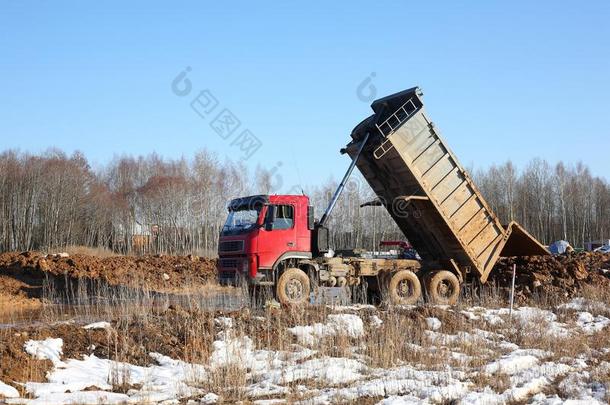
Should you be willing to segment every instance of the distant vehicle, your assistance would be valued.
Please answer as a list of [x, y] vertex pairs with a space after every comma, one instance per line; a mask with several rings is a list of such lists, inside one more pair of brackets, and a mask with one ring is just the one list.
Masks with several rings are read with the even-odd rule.
[[397, 258], [404, 259], [421, 260], [421, 258], [417, 252], [408, 242], [404, 241], [380, 241], [380, 247], [387, 246], [397, 246], [399, 249], [398, 253]]
[[549, 247], [549, 251], [553, 254], [555, 255], [562, 254], [572, 252], [574, 251], [573, 247], [567, 241], [563, 240], [553, 242]]
[[610, 245], [604, 245], [606, 246], [602, 246], [595, 249], [594, 252], [603, 253], [610, 253]]

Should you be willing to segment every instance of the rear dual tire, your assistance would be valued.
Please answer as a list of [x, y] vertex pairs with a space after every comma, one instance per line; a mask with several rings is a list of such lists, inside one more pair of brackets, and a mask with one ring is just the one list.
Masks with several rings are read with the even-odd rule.
[[391, 303], [397, 305], [413, 305], [420, 299], [422, 291], [419, 279], [416, 274], [408, 270], [400, 270], [392, 275], [388, 284], [388, 297]]
[[[309, 301], [311, 289], [311, 285], [308, 275], [299, 268], [288, 268], [280, 275], [276, 288], [276, 296], [281, 305], [292, 306], [306, 305]], [[446, 270], [442, 270], [428, 274], [425, 278], [427, 300], [433, 304], [446, 305], [453, 305], [457, 303], [460, 293], [460, 284], [456, 275]], [[422, 294], [422, 287], [418, 276], [410, 270], [401, 270], [392, 274], [386, 285], [388, 298], [391, 303], [397, 305], [412, 305], [418, 302]]]
[[428, 301], [434, 304], [443, 305], [454, 305], [457, 303], [460, 293], [460, 282], [455, 274], [446, 270], [441, 270], [429, 274], [426, 278], [426, 293]]

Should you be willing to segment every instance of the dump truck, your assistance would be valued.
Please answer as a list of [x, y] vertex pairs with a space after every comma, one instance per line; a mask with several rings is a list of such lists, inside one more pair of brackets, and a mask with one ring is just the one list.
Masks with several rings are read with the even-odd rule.
[[[425, 110], [420, 89], [415, 87], [374, 101], [371, 106], [374, 113], [355, 127], [351, 134], [351, 141], [340, 152], [351, 157], [351, 163], [321, 218], [317, 221], [309, 198], [304, 195], [257, 195], [233, 199], [228, 206], [229, 215], [219, 237], [218, 279], [222, 284], [247, 284], [253, 292], [260, 288], [271, 289], [279, 302], [286, 305], [302, 305], [328, 289], [361, 290], [371, 299], [386, 300], [395, 304], [413, 304], [424, 298], [439, 305], [457, 303], [463, 282], [472, 276], [484, 284], [497, 261], [502, 256], [548, 255], [546, 248], [516, 222], [502, 224], [446, 143]], [[352, 172], [356, 166], [378, 197], [366, 205], [383, 206], [417, 252], [421, 260], [363, 256], [355, 254], [334, 254], [329, 244], [328, 220]]]

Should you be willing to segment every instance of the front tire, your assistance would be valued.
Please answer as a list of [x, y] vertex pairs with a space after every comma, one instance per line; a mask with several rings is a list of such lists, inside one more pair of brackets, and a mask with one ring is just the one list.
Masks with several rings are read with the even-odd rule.
[[309, 300], [311, 288], [309, 278], [305, 272], [297, 268], [289, 268], [281, 274], [277, 283], [276, 292], [278, 300], [282, 305], [292, 306], [305, 305]]

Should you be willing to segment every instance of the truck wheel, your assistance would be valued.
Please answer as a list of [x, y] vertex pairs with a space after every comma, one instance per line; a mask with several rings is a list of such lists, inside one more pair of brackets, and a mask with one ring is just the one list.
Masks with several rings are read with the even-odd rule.
[[390, 280], [388, 287], [389, 296], [391, 303], [401, 305], [411, 305], [416, 303], [419, 299], [421, 295], [421, 285], [419, 279], [412, 271], [406, 270], [402, 270], [395, 273]]
[[460, 293], [460, 284], [456, 275], [449, 271], [442, 270], [437, 272], [436, 272], [429, 277], [426, 288], [428, 297], [433, 304], [452, 305], [456, 304]]
[[305, 272], [297, 268], [289, 268], [283, 272], [278, 281], [276, 290], [278, 299], [279, 302], [284, 305], [302, 305], [308, 302], [310, 294], [310, 283], [309, 278]]

